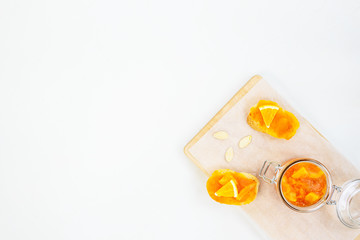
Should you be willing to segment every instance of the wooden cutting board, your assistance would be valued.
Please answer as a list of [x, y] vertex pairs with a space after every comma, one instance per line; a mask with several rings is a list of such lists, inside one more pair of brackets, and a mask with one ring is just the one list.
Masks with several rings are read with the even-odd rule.
[[[253, 76], [230, 100], [200, 131], [185, 147], [185, 154], [200, 168], [209, 176], [214, 170], [223, 168], [252, 173], [257, 176], [262, 165], [265, 160], [282, 162], [294, 158], [306, 157], [315, 159], [323, 163], [330, 171], [334, 184], [340, 186], [345, 182], [352, 179], [360, 178], [360, 172], [346, 159], [308, 122], [300, 115], [260, 76]], [[360, 239], [360, 230], [347, 228], [338, 220], [335, 206], [326, 205], [314, 213], [299, 213], [291, 210], [282, 202], [275, 189], [274, 185], [266, 183], [260, 178], [260, 186], [258, 196], [251, 204], [243, 206], [228, 206], [242, 209], [259, 227], [263, 229], [270, 239], [283, 240], [312, 240], [347, 240]], [[278, 103], [285, 109], [294, 113], [300, 122], [300, 126], [295, 136], [291, 140], [278, 139], [254, 130], [247, 124], [246, 119], [250, 108], [261, 99], [271, 100]], [[240, 149], [237, 144], [241, 138], [248, 135], [252, 135], [252, 142], [246, 148]], [[225, 152], [228, 147], [234, 147], [234, 159], [229, 163], [224, 160]], [[214, 139], [213, 134], [221, 130], [228, 132], [230, 137], [225, 140]]]

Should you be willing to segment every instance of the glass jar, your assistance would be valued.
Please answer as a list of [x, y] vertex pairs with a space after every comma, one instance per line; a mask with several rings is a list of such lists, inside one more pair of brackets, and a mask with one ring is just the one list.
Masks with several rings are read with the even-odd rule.
[[[277, 162], [265, 161], [258, 175], [266, 182], [271, 184], [275, 184], [277, 192], [286, 206], [295, 211], [302, 213], [307, 213], [315, 211], [326, 205], [336, 205], [336, 209], [338, 217], [345, 226], [352, 228], [360, 228], [360, 179], [351, 180], [345, 183], [340, 187], [333, 185], [331, 175], [328, 169], [323, 164], [316, 160], [308, 158], [298, 158], [289, 160], [282, 164]], [[287, 170], [294, 165], [305, 162], [313, 164], [320, 168], [326, 176], [326, 192], [317, 202], [309, 206], [303, 207], [297, 206], [293, 204], [286, 199], [282, 190], [282, 180]], [[274, 176], [268, 177], [270, 169], [273, 169]], [[334, 194], [336, 194], [336, 200], [333, 200]]]

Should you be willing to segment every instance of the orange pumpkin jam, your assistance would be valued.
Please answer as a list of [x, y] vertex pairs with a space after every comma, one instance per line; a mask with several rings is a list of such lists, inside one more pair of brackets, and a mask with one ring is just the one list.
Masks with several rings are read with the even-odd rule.
[[260, 100], [257, 104], [250, 109], [250, 112], [247, 118], [247, 123], [254, 129], [261, 132], [266, 133], [272, 136], [277, 138], [281, 138], [289, 140], [294, 136], [300, 124], [295, 115], [290, 112], [283, 109], [275, 102], [267, 100]]
[[287, 169], [282, 178], [281, 183], [281, 188], [283, 195], [287, 201], [296, 206], [303, 207], [311, 206], [316, 203], [325, 195], [327, 188], [327, 182], [325, 173], [317, 166], [315, 164], [307, 162], [302, 162], [295, 164], [288, 169]]
[[[218, 169], [220, 170], [215, 170], [208, 180], [206, 185], [208, 193], [213, 200], [220, 203], [232, 205], [243, 205], [248, 204], [253, 201], [256, 197], [258, 192], [259, 183], [258, 179], [254, 176], [248, 173], [242, 172], [237, 172], [227, 169]], [[226, 189], [223, 192], [222, 189]]]

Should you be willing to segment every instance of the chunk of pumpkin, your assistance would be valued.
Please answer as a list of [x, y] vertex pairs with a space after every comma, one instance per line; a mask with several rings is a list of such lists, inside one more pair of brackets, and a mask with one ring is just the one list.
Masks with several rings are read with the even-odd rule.
[[299, 178], [303, 178], [308, 176], [308, 171], [304, 168], [306, 167], [301, 167], [301, 168], [293, 173], [292, 178], [296, 178], [295, 179]]
[[220, 184], [224, 185], [231, 181], [232, 179], [237, 185], [237, 182], [235, 178], [232, 174], [231, 172], [226, 172], [224, 175], [219, 181]]
[[309, 175], [310, 178], [319, 178], [323, 176], [324, 174], [324, 172], [323, 171], [319, 171], [317, 172], [310, 172]]
[[311, 192], [305, 196], [305, 201], [307, 201], [310, 205], [315, 203], [322, 197], [312, 192]]
[[247, 204], [251, 202], [255, 199], [257, 194], [257, 190], [254, 189], [257, 188], [257, 183], [253, 183], [245, 187], [239, 192], [237, 197], [235, 198], [239, 201], [244, 203], [242, 204]]
[[[206, 185], [208, 193], [212, 199], [220, 203], [234, 205], [243, 205], [247, 204], [251, 202], [256, 198], [258, 191], [259, 183], [258, 179], [254, 176], [248, 173], [241, 172], [237, 172], [227, 169], [220, 169], [213, 172], [213, 173], [209, 178]], [[231, 194], [230, 193], [226, 196], [220, 196], [222, 193], [219, 194], [220, 189], [226, 186], [227, 189], [231, 189], [228, 184], [232, 184], [232, 189], [234, 189], [233, 184], [235, 185], [238, 192]]]

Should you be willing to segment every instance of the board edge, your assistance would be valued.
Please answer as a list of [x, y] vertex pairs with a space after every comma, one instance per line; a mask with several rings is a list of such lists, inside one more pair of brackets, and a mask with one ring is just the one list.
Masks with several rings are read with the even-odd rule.
[[185, 155], [191, 160], [208, 176], [212, 175], [204, 169], [195, 157], [191, 154], [190, 149], [190, 148], [198, 142], [201, 138], [203, 136], [226, 114], [234, 105], [254, 87], [262, 78], [260, 75], [254, 75], [251, 79], [247, 81], [243, 87], [220, 109], [215, 115], [197, 134], [185, 145], [184, 150]]

